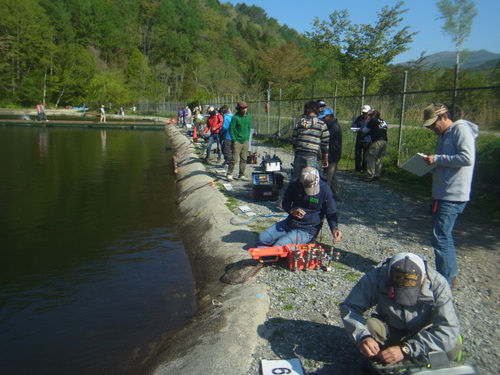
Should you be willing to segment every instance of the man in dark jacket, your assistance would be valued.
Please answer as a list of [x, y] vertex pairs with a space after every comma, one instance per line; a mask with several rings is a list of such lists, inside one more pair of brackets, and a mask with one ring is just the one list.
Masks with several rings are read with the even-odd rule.
[[335, 201], [330, 188], [325, 181], [320, 178], [319, 173], [315, 168], [307, 167], [302, 169], [299, 178], [295, 178], [291, 180], [286, 190], [282, 204], [283, 209], [290, 214], [286, 219], [273, 225], [260, 234], [259, 242], [267, 246], [282, 246], [288, 244], [307, 243], [313, 240], [318, 234], [321, 229], [323, 223], [323, 219], [326, 218], [331, 231], [334, 237], [334, 241], [340, 240], [342, 233], [338, 228], [337, 219], [337, 210]]
[[334, 112], [331, 108], [326, 108], [317, 116], [326, 123], [330, 134], [328, 152], [328, 167], [324, 169], [328, 185], [330, 186], [335, 200], [338, 200], [340, 196], [338, 180], [336, 174], [336, 172], [341, 155], [342, 149], [342, 130], [338, 121], [335, 117]]
[[[355, 151], [355, 171], [360, 172], [366, 172], [366, 154], [371, 142], [371, 138], [369, 134], [365, 134], [359, 131], [358, 131], [356, 136]], [[352, 125], [352, 129], [361, 129], [365, 128], [370, 120], [370, 116], [371, 108], [369, 105], [364, 105], [362, 109], [362, 114], [355, 119]]]
[[380, 112], [377, 110], [373, 110], [370, 116], [370, 120], [366, 128], [362, 129], [361, 133], [370, 135], [372, 143], [370, 145], [366, 157], [366, 170], [367, 176], [364, 181], [369, 182], [380, 179], [382, 164], [382, 159], [386, 153], [388, 137], [387, 136], [387, 124], [384, 120], [380, 118]]

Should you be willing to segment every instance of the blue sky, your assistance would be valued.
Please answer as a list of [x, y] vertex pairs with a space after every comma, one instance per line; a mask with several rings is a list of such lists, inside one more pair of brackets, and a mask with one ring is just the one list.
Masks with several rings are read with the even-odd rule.
[[[292, 0], [232, 0], [220, 0], [234, 4], [241, 3], [258, 6], [264, 9], [269, 17], [276, 18], [280, 24], [286, 24], [300, 32], [312, 31], [312, 23], [317, 16], [321, 20], [325, 20], [336, 10], [348, 9], [351, 22], [367, 24], [377, 19], [377, 14], [385, 5], [394, 6], [399, 0], [353, 0], [349, 1], [331, 0], [318, 1]], [[450, 36], [443, 34], [441, 30], [442, 21], [435, 19], [440, 15], [435, 0], [406, 0], [403, 9], [409, 9], [403, 16], [404, 20], [402, 24], [410, 26], [410, 32], [420, 31], [413, 39], [408, 51], [398, 56], [393, 62], [398, 63], [418, 58], [422, 52], [426, 51], [426, 55], [444, 51], [454, 51], [455, 47], [452, 42]], [[463, 49], [474, 50], [486, 50], [496, 53], [500, 53], [500, 0], [476, 0], [475, 3], [478, 14], [474, 20], [471, 34], [464, 44]]]

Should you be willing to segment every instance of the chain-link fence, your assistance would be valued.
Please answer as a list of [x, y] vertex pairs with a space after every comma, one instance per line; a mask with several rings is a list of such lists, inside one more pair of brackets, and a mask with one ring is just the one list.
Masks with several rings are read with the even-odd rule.
[[[360, 114], [361, 108], [364, 104], [369, 104], [373, 109], [378, 109], [387, 122], [394, 125], [413, 126], [420, 126], [423, 114], [423, 109], [432, 102], [438, 102], [445, 103], [450, 109], [454, 89], [411, 92], [371, 95], [324, 97], [312, 99], [323, 99], [334, 111], [341, 124], [349, 124]], [[277, 134], [286, 137], [292, 128], [295, 121], [302, 113], [304, 104], [310, 99], [295, 99], [293, 100], [247, 101], [249, 108], [249, 112], [252, 116], [255, 130], [258, 134], [270, 135]], [[500, 127], [500, 86], [484, 87], [457, 89], [457, 114], [454, 118], [465, 118], [479, 125], [483, 128], [494, 129]], [[234, 110], [237, 101], [218, 103], [215, 99], [209, 103], [216, 107], [226, 104]]]
[[[433, 102], [445, 103], [452, 110], [453, 89], [412, 92], [405, 92], [386, 94], [350, 96], [337, 96], [316, 98], [325, 100], [327, 106], [332, 108], [344, 131], [343, 143], [344, 155], [349, 157], [349, 150], [354, 148], [355, 134], [348, 134], [352, 121], [361, 114], [361, 109], [364, 104], [368, 104], [374, 109], [378, 109], [383, 119], [390, 125], [389, 154], [395, 161], [399, 165], [417, 152], [432, 152], [435, 142], [434, 134], [421, 127], [423, 116], [423, 109]], [[304, 104], [311, 99], [295, 99], [293, 100], [247, 101], [249, 112], [252, 116], [255, 134], [290, 138], [293, 129], [298, 118], [302, 114]], [[456, 112], [455, 119], [464, 118], [479, 125], [481, 129], [498, 130], [500, 126], [500, 87], [484, 87], [457, 89]], [[224, 103], [221, 99], [209, 102], [216, 107], [226, 104], [234, 111], [236, 106], [236, 100]]]
[[[310, 100], [323, 99], [332, 108], [344, 131], [343, 144], [344, 158], [351, 159], [350, 150], [354, 148], [355, 135], [349, 132], [350, 124], [360, 113], [363, 105], [368, 104], [381, 113], [381, 117], [389, 124], [389, 136], [388, 151], [390, 162], [399, 165], [417, 152], [432, 152], [435, 142], [433, 133], [421, 128], [424, 108], [433, 102], [445, 103], [452, 110], [454, 89], [435, 90], [391, 93], [387, 94], [348, 96], [339, 95], [326, 97], [278, 100], [246, 100], [253, 120], [254, 133], [257, 135], [274, 136], [284, 139], [291, 138], [292, 131], [298, 118], [302, 114], [304, 104]], [[479, 125], [481, 130], [499, 131], [500, 127], [500, 86], [456, 89], [457, 93], [455, 105], [456, 115], [451, 114], [455, 119], [464, 118]], [[141, 100], [137, 109], [143, 111], [171, 113], [172, 116], [176, 116], [177, 109], [186, 105], [169, 101], [155, 102]], [[226, 97], [208, 101], [204, 106], [211, 105], [218, 108], [226, 103], [234, 113], [238, 97]]]

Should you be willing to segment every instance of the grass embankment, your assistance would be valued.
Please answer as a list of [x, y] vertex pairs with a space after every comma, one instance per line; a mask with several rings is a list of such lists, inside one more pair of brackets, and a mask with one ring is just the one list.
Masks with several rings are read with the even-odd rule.
[[[479, 224], [500, 225], [500, 138], [494, 134], [481, 133], [476, 141], [476, 162], [472, 187], [471, 199], [466, 209], [467, 215], [473, 217]], [[430, 200], [431, 194], [432, 178], [430, 174], [420, 177], [414, 175], [398, 167], [398, 150], [399, 128], [390, 128], [388, 136], [389, 140], [387, 154], [383, 161], [383, 167], [381, 183], [407, 196], [420, 200]], [[401, 148], [399, 159], [399, 165], [418, 152], [433, 154], [437, 138], [433, 132], [421, 127], [405, 128], [402, 135]], [[339, 170], [354, 170], [354, 151], [355, 135], [344, 130], [343, 137], [343, 151], [341, 160], [339, 164]], [[264, 141], [275, 148], [279, 147], [292, 152], [291, 143], [287, 140], [278, 140], [269, 138]]]

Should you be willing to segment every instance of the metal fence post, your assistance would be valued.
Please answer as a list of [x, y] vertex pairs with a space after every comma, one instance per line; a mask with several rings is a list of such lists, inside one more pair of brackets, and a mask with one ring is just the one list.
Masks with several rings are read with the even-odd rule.
[[402, 139], [403, 127], [405, 110], [406, 100], [407, 81], [408, 79], [408, 71], [405, 71], [404, 81], [404, 85], [402, 97], [402, 106], [401, 111], [399, 128], [398, 143], [398, 147], [397, 154], [398, 156], [397, 161], [397, 165], [400, 166], [401, 164], [401, 155]]

